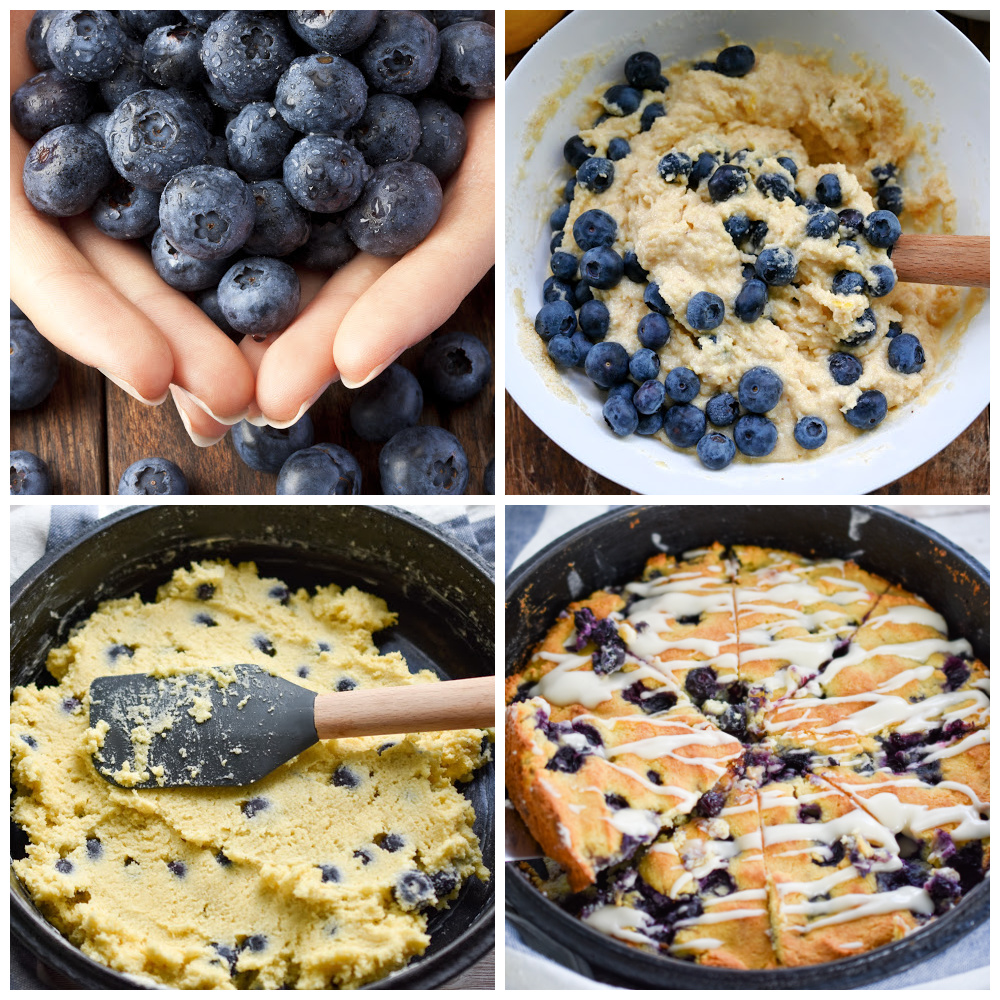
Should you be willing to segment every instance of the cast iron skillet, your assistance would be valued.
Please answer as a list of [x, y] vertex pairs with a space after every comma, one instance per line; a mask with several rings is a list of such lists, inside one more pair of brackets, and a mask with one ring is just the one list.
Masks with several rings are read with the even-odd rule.
[[[747, 543], [784, 548], [807, 556], [853, 558], [861, 565], [919, 594], [946, 618], [953, 636], [967, 637], [978, 657], [989, 664], [989, 577], [984, 567], [961, 549], [933, 531], [901, 515], [881, 508], [840, 506], [709, 505], [703, 506], [646, 506], [616, 509], [568, 533], [528, 560], [508, 578], [506, 588], [506, 667], [508, 675], [522, 668], [556, 616], [569, 603], [607, 585], [623, 584], [638, 577], [646, 560], [659, 549], [674, 554], [718, 541], [724, 544]], [[507, 901], [530, 922], [597, 969], [607, 979], [627, 986], [692, 989], [753, 989], [854, 988], [900, 972], [940, 952], [987, 919], [989, 912], [989, 878], [983, 881], [951, 911], [903, 939], [869, 953], [821, 965], [765, 971], [712, 968], [634, 949], [588, 927], [537, 892], [515, 865], [506, 866]]]
[[[494, 587], [489, 567], [435, 527], [398, 508], [349, 505], [311, 506], [163, 506], [122, 511], [100, 522], [70, 546], [41, 560], [12, 587], [11, 628], [11, 684], [52, 681], [43, 668], [47, 650], [64, 642], [73, 626], [88, 617], [102, 600], [139, 593], [148, 601], [176, 568], [207, 557], [255, 561], [263, 574], [276, 576], [293, 586], [325, 584], [356, 585], [381, 596], [399, 616], [399, 624], [375, 635], [380, 651], [401, 650], [412, 670], [430, 668], [444, 678], [494, 673]], [[433, 914], [429, 924], [431, 943], [425, 954], [368, 989], [430, 989], [441, 985], [478, 960], [493, 944], [495, 876], [486, 884], [470, 878], [448, 910]], [[87, 988], [124, 989], [148, 986], [94, 962], [68, 942], [39, 913], [11, 871], [11, 926], [18, 939], [43, 962]], [[462, 790], [473, 804], [484, 863], [494, 872], [494, 770], [491, 762]], [[12, 828], [12, 855], [23, 856], [24, 834]]]

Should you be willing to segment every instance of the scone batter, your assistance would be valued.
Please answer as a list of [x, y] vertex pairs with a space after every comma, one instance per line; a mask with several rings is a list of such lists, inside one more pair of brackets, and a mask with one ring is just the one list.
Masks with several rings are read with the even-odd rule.
[[112, 673], [173, 672], [251, 661], [317, 692], [435, 682], [431, 672], [410, 674], [401, 653], [380, 654], [371, 636], [397, 620], [381, 598], [333, 586], [293, 592], [277, 579], [260, 579], [254, 563], [203, 562], [176, 572], [151, 604], [138, 597], [105, 602], [63, 647], [50, 651], [47, 664], [58, 686], [17, 688], [12, 707], [12, 754], [17, 793], [13, 815], [31, 840], [27, 858], [13, 866], [44, 915], [84, 952], [106, 966], [179, 989], [352, 988], [381, 978], [427, 948], [427, 910], [446, 906], [466, 877], [488, 878], [473, 826], [475, 812], [456, 786], [485, 761], [480, 730], [334, 740], [318, 744], [251, 787], [127, 790], [106, 782], [95, 770], [89, 753], [100, 742], [88, 727], [90, 682]]
[[[907, 165], [921, 138], [906, 125], [903, 105], [871, 71], [852, 77], [834, 73], [823, 59], [758, 50], [753, 68], [739, 77], [689, 63], [663, 68], [670, 85], [644, 89], [634, 111], [615, 102], [615, 88], [596, 96], [587, 109], [578, 142], [592, 151], [566, 189], [568, 216], [553, 215], [553, 251], [578, 257], [580, 269], [546, 284], [545, 301], [568, 300], [579, 312], [579, 328], [593, 343], [618, 342], [632, 357], [644, 342], [637, 332], [641, 321], [655, 311], [668, 319], [670, 340], [652, 347], [659, 359], [658, 374], [631, 372], [633, 390], [650, 378], [663, 382], [671, 369], [691, 369], [701, 383], [694, 397], [667, 394], [661, 413], [680, 403], [705, 411], [709, 399], [725, 392], [737, 398], [742, 375], [762, 365], [781, 378], [782, 392], [774, 408], [753, 411], [774, 423], [778, 435], [767, 460], [794, 460], [850, 442], [883, 419], [857, 430], [845, 416], [868, 391], [881, 394], [890, 414], [920, 394], [936, 370], [942, 329], [957, 314], [963, 298], [957, 288], [896, 283], [886, 245], [874, 246], [844, 212], [851, 209], [858, 221], [904, 195], [903, 230], [952, 230], [955, 204], [943, 174], [921, 179]], [[583, 254], [594, 244], [579, 246], [578, 220], [595, 209], [611, 217], [617, 229], [606, 245], [632, 265], [617, 284], [587, 287]], [[772, 249], [792, 255], [794, 278], [768, 284], [762, 314], [741, 320], [735, 303], [763, 253]], [[716, 326], [693, 323], [690, 305], [703, 292], [715, 297], [726, 313]], [[813, 417], [825, 422], [828, 438], [817, 449], [801, 446], [794, 432], [799, 420]], [[917, 338], [924, 361], [894, 364], [889, 345], [901, 333]], [[589, 296], [607, 307], [607, 336], [586, 332], [582, 307]], [[736, 440], [738, 460], [756, 460], [753, 451], [743, 452], [738, 427], [713, 422], [710, 414], [700, 433], [716, 431]], [[553, 354], [550, 329], [541, 332], [556, 363], [583, 365], [564, 344]], [[735, 172], [737, 191], [709, 190], [719, 171]], [[693, 448], [700, 434], [682, 444], [664, 429], [654, 433], [663, 443]], [[681, 154], [682, 172], [663, 169], [667, 154]], [[827, 230], [818, 222], [811, 236], [805, 228], [817, 214], [831, 221]], [[629, 433], [631, 416], [610, 425], [618, 434]], [[649, 435], [657, 414], [651, 414], [637, 432]], [[656, 285], [662, 304], [652, 306], [649, 291]]]

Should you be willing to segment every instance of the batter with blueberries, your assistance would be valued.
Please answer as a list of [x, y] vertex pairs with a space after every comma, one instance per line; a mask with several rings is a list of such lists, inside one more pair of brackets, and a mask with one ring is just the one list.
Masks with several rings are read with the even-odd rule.
[[590, 125], [565, 142], [564, 156], [573, 173], [551, 218], [550, 271], [535, 325], [557, 367], [580, 367], [606, 395], [603, 416], [614, 434], [654, 436], [678, 449], [694, 451], [707, 468], [722, 469], [735, 459], [794, 460], [856, 440], [923, 392], [937, 365], [941, 332], [963, 304], [958, 288], [898, 284], [890, 253], [904, 225], [916, 230], [952, 228], [955, 205], [944, 176], [924, 178], [907, 166], [922, 137], [905, 126], [903, 105], [871, 71], [850, 77], [833, 73], [824, 60], [733, 45], [706, 61], [678, 64], [665, 75], [657, 55], [637, 51], [624, 64], [624, 81], [599, 94], [585, 114]]
[[98, 676], [120, 673], [177, 672], [248, 661], [318, 692], [376, 686], [433, 683], [430, 672], [411, 674], [401, 653], [380, 654], [371, 636], [397, 620], [381, 598], [333, 586], [293, 592], [278, 580], [261, 578], [253, 563], [202, 562], [175, 572], [151, 604], [135, 597], [104, 602], [63, 647], [50, 651], [47, 665], [58, 684], [17, 688], [10, 713], [15, 800], [12, 816], [30, 839], [26, 858], [13, 866], [44, 916], [93, 960], [155, 984], [181, 989], [355, 988], [383, 977], [427, 949], [427, 915], [447, 906], [467, 878], [486, 879], [471, 805], [456, 787], [486, 761], [480, 730], [332, 740], [317, 744], [252, 787], [127, 790], [104, 781], [90, 758], [100, 739], [89, 727], [88, 686]]

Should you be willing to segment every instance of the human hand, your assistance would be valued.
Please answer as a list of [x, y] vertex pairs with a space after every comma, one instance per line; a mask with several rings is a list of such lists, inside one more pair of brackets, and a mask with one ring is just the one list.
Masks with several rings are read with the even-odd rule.
[[[26, 199], [20, 177], [30, 145], [11, 127], [11, 295], [44, 337], [64, 352], [97, 369], [135, 398], [152, 406], [162, 403], [170, 390], [190, 436], [198, 444], [212, 443], [202, 429], [224, 428], [245, 416], [254, 400], [254, 372], [243, 353], [187, 296], [164, 283], [154, 271], [148, 252], [137, 244], [115, 240], [98, 231], [85, 213], [69, 219], [55, 219], [37, 212]], [[33, 11], [11, 11], [11, 92], [36, 72], [29, 59], [24, 37]]]

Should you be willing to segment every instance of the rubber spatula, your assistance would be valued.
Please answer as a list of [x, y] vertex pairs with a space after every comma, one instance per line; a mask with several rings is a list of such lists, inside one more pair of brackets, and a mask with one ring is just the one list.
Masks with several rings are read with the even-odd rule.
[[98, 772], [108, 781], [129, 788], [156, 788], [186, 786], [233, 786], [254, 783], [320, 740], [340, 738], [490, 727], [495, 724], [495, 680], [485, 677], [319, 694], [266, 672], [257, 665], [245, 664], [220, 669], [218, 677], [231, 679], [225, 684], [210, 672], [161, 677], [142, 674], [100, 677], [90, 684], [90, 724], [99, 731], [107, 724], [102, 744], [93, 757]]

